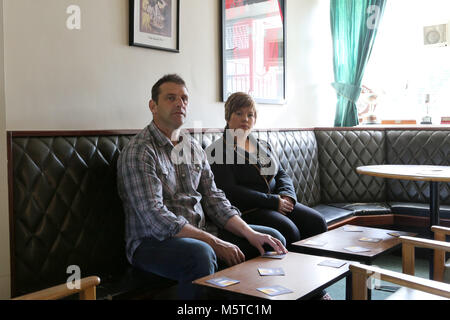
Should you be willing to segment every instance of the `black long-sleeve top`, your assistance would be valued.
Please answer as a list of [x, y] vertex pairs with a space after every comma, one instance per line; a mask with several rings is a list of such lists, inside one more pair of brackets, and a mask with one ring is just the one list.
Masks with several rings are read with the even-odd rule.
[[267, 142], [253, 138], [257, 145], [257, 154], [251, 154], [236, 146], [234, 141], [228, 144], [225, 133], [224, 136], [216, 141], [206, 149], [207, 156], [214, 174], [215, 181], [218, 188], [223, 190], [230, 202], [244, 213], [260, 208], [264, 208], [274, 210], [278, 210], [279, 200], [279, 196], [283, 195], [288, 196], [295, 201], [297, 200], [294, 187], [291, 179], [281, 167], [271, 148]]

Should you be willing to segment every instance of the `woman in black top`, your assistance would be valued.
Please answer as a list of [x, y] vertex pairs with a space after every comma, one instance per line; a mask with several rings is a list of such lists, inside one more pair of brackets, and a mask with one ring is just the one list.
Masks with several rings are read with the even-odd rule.
[[256, 110], [254, 100], [248, 95], [244, 93], [235, 93], [229, 97], [225, 105], [225, 117], [227, 125], [223, 136], [206, 149], [217, 187], [223, 190], [230, 202], [242, 211], [242, 217], [247, 223], [263, 225], [272, 227], [280, 231], [285, 238], [289, 249], [293, 242], [327, 231], [327, 225], [321, 214], [313, 209], [297, 202], [296, 194], [291, 179], [281, 167], [275, 153], [267, 142], [255, 138], [251, 133], [256, 121]]

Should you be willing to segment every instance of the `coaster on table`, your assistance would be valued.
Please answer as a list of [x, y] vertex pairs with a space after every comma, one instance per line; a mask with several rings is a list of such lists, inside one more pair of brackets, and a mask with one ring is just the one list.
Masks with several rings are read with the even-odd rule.
[[271, 286], [267, 287], [257, 288], [257, 290], [266, 294], [270, 296], [275, 296], [294, 292], [291, 290], [286, 288], [279, 285], [274, 285], [276, 286]]

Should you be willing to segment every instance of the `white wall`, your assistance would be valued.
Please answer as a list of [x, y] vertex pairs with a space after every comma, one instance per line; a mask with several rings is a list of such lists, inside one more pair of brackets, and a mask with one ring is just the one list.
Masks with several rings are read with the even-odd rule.
[[[154, 82], [166, 73], [176, 72], [183, 76], [189, 86], [191, 106], [186, 128], [201, 125], [206, 128], [224, 127], [223, 105], [221, 98], [220, 23], [219, 0], [181, 0], [180, 54], [128, 46], [128, 0], [1, 0], [3, 4], [4, 41], [0, 42], [0, 298], [9, 297], [9, 243], [6, 178], [5, 128], [9, 130], [136, 129], [144, 127], [152, 118], [147, 106], [151, 88]], [[295, 127], [332, 126], [334, 117], [335, 94], [329, 83], [333, 81], [332, 70], [331, 37], [329, 23], [329, 0], [287, 0], [287, 104], [283, 106], [260, 105], [257, 126], [274, 128]], [[66, 27], [66, 8], [73, 3], [81, 8], [81, 30], [70, 31]]]
[[[176, 72], [182, 75], [187, 82], [191, 97], [191, 109], [186, 127], [192, 127], [195, 121], [201, 121], [204, 127], [223, 127], [223, 106], [221, 102], [220, 73], [221, 65], [219, 47], [220, 36], [219, 1], [181, 0], [180, 54], [128, 46], [128, 0], [5, 0], [5, 56], [7, 129], [11, 130], [28, 129], [132, 129], [144, 127], [151, 118], [147, 107], [151, 86], [162, 75], [169, 72]], [[328, 115], [323, 120], [317, 111], [334, 103], [335, 95], [331, 88], [332, 76], [331, 39], [329, 28], [328, 0], [287, 0], [287, 93], [288, 103], [284, 106], [273, 106], [261, 105], [257, 125], [261, 127], [294, 127], [328, 125], [333, 124]], [[81, 31], [71, 31], [66, 28], [66, 9], [71, 3], [81, 7]]]
[[4, 82], [4, 63], [3, 54], [4, 50], [3, 39], [3, 0], [0, 0], [0, 299], [9, 298], [10, 292], [10, 274], [9, 225], [8, 203], [7, 188], [7, 169], [6, 146], [6, 122], [5, 105]]

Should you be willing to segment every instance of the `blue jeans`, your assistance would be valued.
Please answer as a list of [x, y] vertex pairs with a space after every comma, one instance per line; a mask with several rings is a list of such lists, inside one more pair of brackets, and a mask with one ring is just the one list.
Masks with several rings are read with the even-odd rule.
[[[172, 238], [164, 241], [160, 241], [149, 239], [145, 239], [136, 250], [133, 257], [133, 264], [136, 268], [178, 281], [178, 298], [183, 300], [198, 299], [204, 298], [204, 288], [192, 284], [192, 281], [211, 274], [218, 270], [218, 263], [216, 255], [211, 246], [202, 241], [190, 238]], [[239, 247], [246, 257], [246, 261], [259, 255], [259, 251], [248, 243], [246, 239], [240, 238], [229, 232], [222, 230], [218, 236], [225, 241], [231, 242]], [[277, 230], [268, 227], [253, 225], [249, 225], [253, 230], [270, 235], [278, 239], [285, 245], [285, 239]]]

